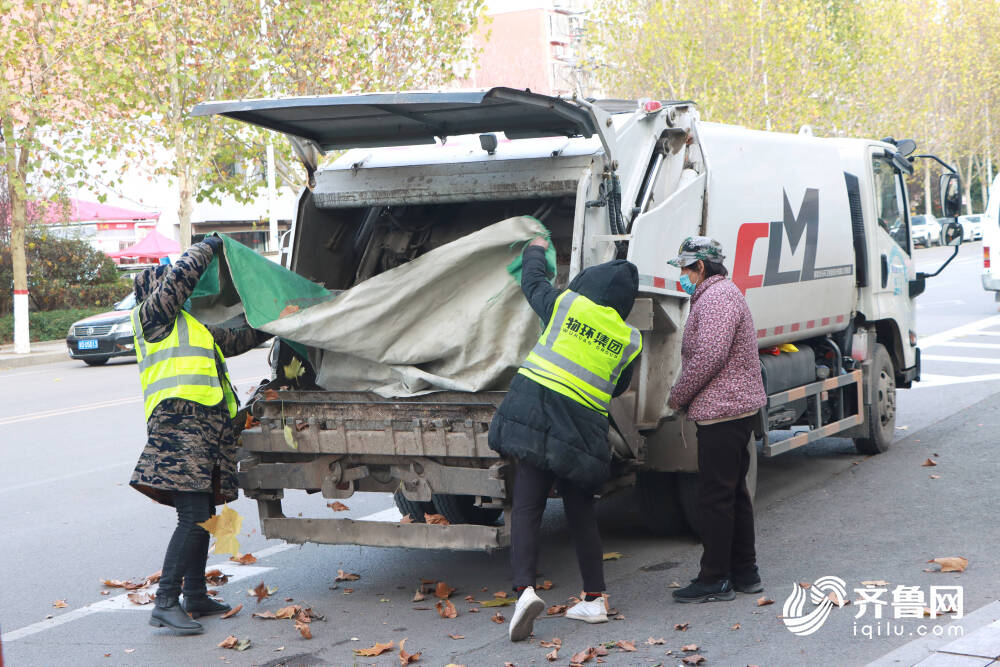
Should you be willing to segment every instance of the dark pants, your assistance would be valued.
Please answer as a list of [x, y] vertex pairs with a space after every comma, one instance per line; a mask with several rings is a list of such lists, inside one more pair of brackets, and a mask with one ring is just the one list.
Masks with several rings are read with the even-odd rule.
[[177, 515], [177, 525], [169, 543], [164, 560], [157, 596], [166, 600], [177, 597], [181, 591], [183, 581], [183, 592], [186, 597], [204, 595], [207, 589], [204, 577], [210, 538], [210, 534], [197, 524], [208, 520], [215, 512], [212, 493], [206, 492], [183, 492], [173, 491], [172, 495]]
[[728, 577], [732, 573], [743, 573], [751, 570], [756, 566], [753, 509], [745, 478], [750, 464], [748, 443], [752, 430], [753, 416], [742, 419], [697, 426], [699, 478], [698, 492], [700, 531], [704, 549], [699, 580], [712, 583]]
[[514, 587], [535, 586], [539, 548], [539, 536], [541, 521], [549, 493], [555, 483], [562, 498], [570, 532], [573, 538], [585, 593], [598, 593], [606, 591], [603, 573], [603, 553], [594, 510], [594, 495], [564, 480], [557, 480], [551, 472], [541, 470], [519, 460], [515, 465], [511, 534], [511, 560]]

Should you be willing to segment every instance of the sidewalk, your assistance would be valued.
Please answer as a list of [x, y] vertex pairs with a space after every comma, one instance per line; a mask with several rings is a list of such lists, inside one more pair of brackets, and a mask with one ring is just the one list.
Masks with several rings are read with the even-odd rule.
[[65, 341], [61, 339], [52, 341], [31, 342], [29, 354], [15, 354], [13, 344], [0, 345], [0, 371], [67, 360], [69, 357]]
[[[973, 667], [1000, 666], [1000, 614], [1000, 601], [995, 601], [956, 621], [945, 626], [941, 636], [928, 635], [907, 644], [870, 663], [867, 667], [896, 667], [916, 665], [923, 667]], [[949, 628], [959, 626], [965, 631], [960, 634], [949, 632]]]

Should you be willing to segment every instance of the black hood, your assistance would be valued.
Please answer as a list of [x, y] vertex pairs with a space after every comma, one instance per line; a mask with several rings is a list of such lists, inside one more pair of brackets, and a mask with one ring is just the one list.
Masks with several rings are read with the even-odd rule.
[[135, 276], [134, 281], [134, 290], [136, 298], [136, 302], [140, 303], [146, 299], [159, 281], [163, 279], [169, 267], [161, 264], [154, 267], [150, 267], [145, 269]]
[[625, 260], [615, 260], [586, 268], [570, 282], [568, 289], [584, 296], [599, 305], [614, 308], [622, 319], [626, 319], [632, 309], [638, 288], [638, 270], [634, 264]]

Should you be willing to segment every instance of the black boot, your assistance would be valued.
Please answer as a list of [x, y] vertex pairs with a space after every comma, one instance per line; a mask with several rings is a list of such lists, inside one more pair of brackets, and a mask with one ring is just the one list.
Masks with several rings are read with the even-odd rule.
[[194, 618], [205, 616], [225, 613], [231, 610], [230, 605], [215, 600], [207, 595], [207, 593], [184, 595], [183, 609]]
[[202, 625], [188, 616], [178, 602], [177, 596], [157, 596], [155, 600], [155, 606], [149, 622], [153, 627], [168, 627], [180, 634], [186, 635], [203, 633], [204, 629]]

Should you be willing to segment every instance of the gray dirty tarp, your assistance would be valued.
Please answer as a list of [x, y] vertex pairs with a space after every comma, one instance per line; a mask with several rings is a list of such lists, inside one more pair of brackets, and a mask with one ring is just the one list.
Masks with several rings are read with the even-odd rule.
[[504, 220], [431, 251], [406, 264], [374, 276], [328, 301], [277, 319], [261, 327], [264, 331], [310, 346], [310, 357], [317, 371], [317, 383], [328, 390], [370, 390], [386, 397], [402, 397], [437, 390], [472, 392], [505, 388], [540, 334], [542, 326], [506, 267], [519, 255], [527, 241], [549, 233], [541, 223], [527, 215]]

